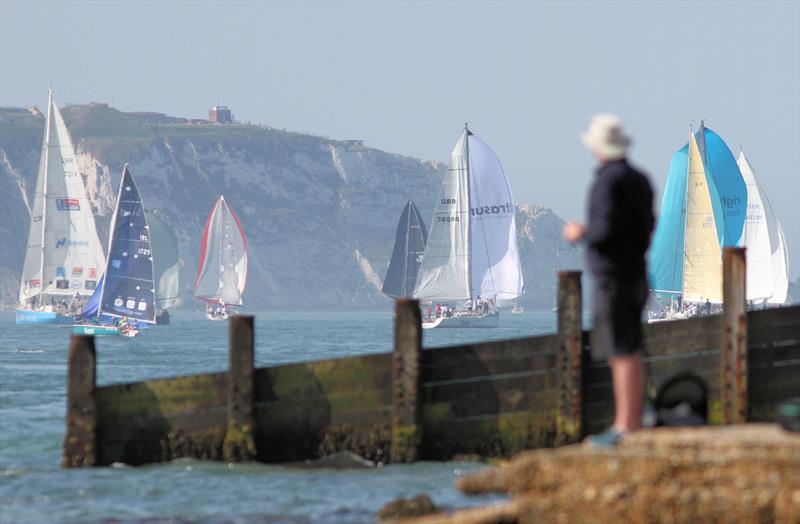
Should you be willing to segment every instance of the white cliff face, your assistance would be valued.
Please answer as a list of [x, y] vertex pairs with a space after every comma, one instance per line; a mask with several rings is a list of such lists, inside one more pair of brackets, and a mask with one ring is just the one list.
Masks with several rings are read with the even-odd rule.
[[[246, 306], [257, 308], [282, 307], [389, 307], [390, 301], [379, 292], [389, 260], [397, 221], [407, 200], [413, 199], [427, 222], [430, 218], [446, 164], [426, 162], [369, 148], [359, 143], [343, 142], [251, 126], [175, 125], [146, 125], [112, 109], [86, 106], [65, 109], [65, 117], [78, 149], [78, 161], [96, 216], [100, 238], [106, 242], [109, 221], [124, 163], [128, 163], [147, 208], [158, 210], [174, 227], [180, 242], [184, 304], [190, 301], [202, 230], [214, 200], [221, 193], [237, 213], [249, 241], [249, 276], [244, 298]], [[0, 263], [3, 304], [14, 304], [29, 218], [24, 198], [34, 186], [43, 118], [25, 120], [27, 140], [7, 141], [11, 129], [0, 137], [0, 186], [3, 190], [3, 218], [13, 214], [15, 219], [0, 225], [0, 233], [7, 242]], [[557, 245], [567, 250], [558, 239], [563, 222], [550, 211], [536, 206], [519, 206], [517, 222], [527, 293], [522, 303], [548, 305], [554, 298]], [[104, 111], [103, 130], [93, 129], [93, 112]], [[107, 123], [113, 117], [123, 122], [116, 129]]]

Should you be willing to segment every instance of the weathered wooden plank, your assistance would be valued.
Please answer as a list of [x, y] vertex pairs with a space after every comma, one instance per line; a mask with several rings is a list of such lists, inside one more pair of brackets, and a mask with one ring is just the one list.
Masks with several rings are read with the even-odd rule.
[[546, 410], [538, 412], [525, 411], [478, 417], [458, 418], [442, 418], [438, 406], [423, 406], [424, 429], [422, 443], [422, 459], [447, 460], [457, 455], [479, 455], [485, 457], [496, 457], [509, 456], [524, 449], [551, 446], [555, 443], [558, 417], [556, 410]]
[[800, 323], [800, 305], [793, 305], [752, 311], [748, 311], [748, 324], [751, 329], [758, 330], [767, 329], [783, 326], [793, 326], [797, 327]]
[[746, 304], [746, 273], [745, 248], [725, 247], [723, 251], [723, 308], [720, 338], [720, 380], [723, 423], [742, 423], [746, 421], [747, 413], [747, 344], [748, 332]]
[[679, 354], [704, 350], [719, 347], [719, 323], [721, 318], [717, 315], [702, 317], [675, 321], [647, 324], [643, 326], [644, 347], [647, 355], [652, 356]]
[[772, 326], [767, 328], [749, 329], [748, 338], [748, 348], [768, 346], [766, 345], [780, 345], [788, 343], [800, 343], [800, 318], [797, 325], [780, 325]]
[[101, 387], [96, 390], [96, 400], [98, 424], [104, 426], [118, 423], [129, 418], [174, 414], [206, 410], [227, 405], [227, 372], [201, 375], [194, 375]]
[[388, 387], [391, 381], [391, 354], [387, 353], [281, 365], [255, 370], [254, 387], [255, 402], [279, 399], [311, 397], [338, 392], [357, 391], [361, 388]]
[[499, 383], [488, 382], [481, 384], [455, 385], [438, 387], [425, 390], [423, 397], [423, 405], [449, 405], [449, 416], [473, 416], [497, 413], [545, 409], [549, 409], [553, 403], [558, 401], [559, 390], [555, 387], [540, 389], [531, 387], [528, 378], [520, 377]]
[[[423, 382], [457, 379], [496, 373], [504, 373], [519, 370], [521, 365], [526, 367], [544, 365], [555, 368], [555, 357], [559, 342], [555, 335], [548, 336], [527, 338], [511, 340], [424, 350], [422, 356], [422, 376]], [[546, 362], [554, 364], [543, 364]]]

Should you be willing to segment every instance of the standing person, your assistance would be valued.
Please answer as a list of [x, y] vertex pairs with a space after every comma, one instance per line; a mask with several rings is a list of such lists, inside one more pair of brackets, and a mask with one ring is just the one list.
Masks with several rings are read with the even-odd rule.
[[591, 335], [592, 356], [595, 360], [608, 359], [611, 368], [615, 403], [615, 418], [612, 426], [606, 432], [587, 438], [595, 446], [615, 446], [623, 435], [640, 428], [645, 379], [642, 352], [641, 316], [648, 294], [645, 254], [648, 248], [654, 225], [652, 206], [653, 193], [646, 175], [629, 165], [626, 156], [631, 141], [623, 131], [620, 117], [610, 114], [598, 114], [592, 118], [589, 128], [581, 137], [584, 144], [596, 159], [598, 164], [588, 203], [588, 222], [586, 227], [574, 222], [564, 226], [563, 237], [574, 244], [583, 240], [587, 248], [587, 261], [594, 280], [593, 306], [594, 326]]

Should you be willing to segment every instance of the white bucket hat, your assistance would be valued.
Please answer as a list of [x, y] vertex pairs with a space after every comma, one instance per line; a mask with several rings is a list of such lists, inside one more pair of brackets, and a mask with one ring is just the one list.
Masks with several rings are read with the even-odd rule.
[[617, 160], [625, 157], [628, 149], [631, 143], [631, 139], [622, 131], [622, 122], [619, 116], [615, 114], [606, 113], [602, 113], [593, 116], [590, 123], [589, 129], [581, 134], [581, 140], [588, 149], [594, 153], [607, 160]]

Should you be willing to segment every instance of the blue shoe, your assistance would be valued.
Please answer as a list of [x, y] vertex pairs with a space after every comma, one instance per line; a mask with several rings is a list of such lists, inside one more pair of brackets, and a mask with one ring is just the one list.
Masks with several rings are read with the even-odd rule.
[[611, 448], [617, 446], [626, 432], [612, 427], [611, 427], [602, 433], [595, 435], [591, 435], [584, 440], [593, 447], [598, 448]]

